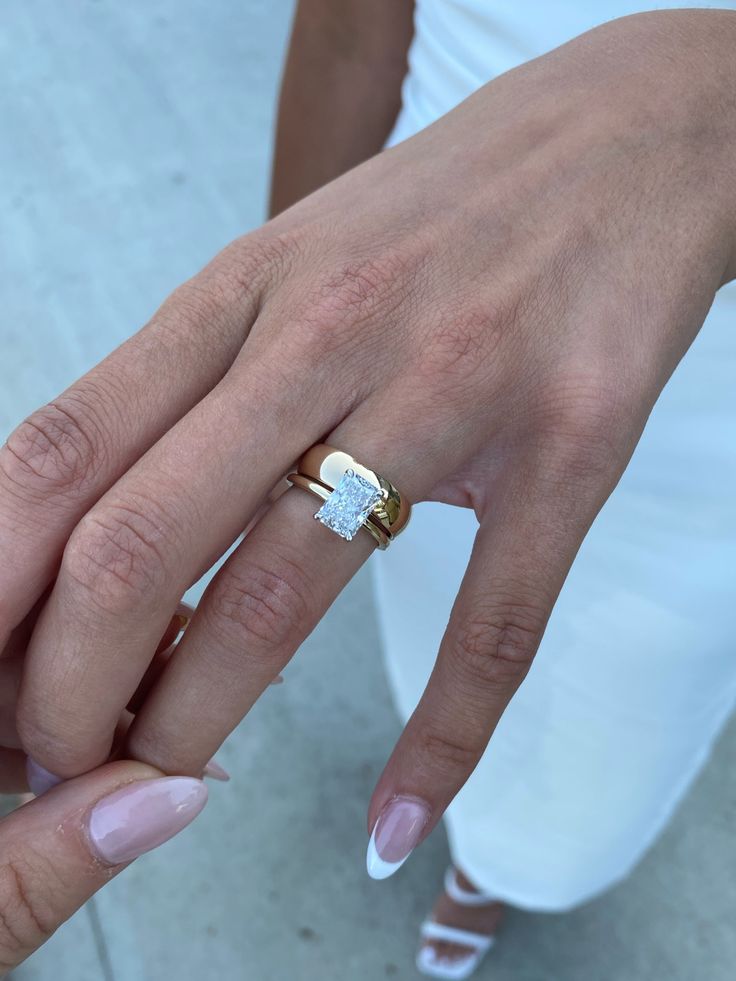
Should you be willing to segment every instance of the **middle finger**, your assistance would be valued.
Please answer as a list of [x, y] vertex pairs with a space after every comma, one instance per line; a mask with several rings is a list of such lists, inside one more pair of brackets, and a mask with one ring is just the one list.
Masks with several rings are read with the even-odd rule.
[[90, 770], [108, 757], [117, 719], [133, 695], [182, 593], [218, 558], [237, 537], [261, 501], [306, 443], [315, 442], [330, 420], [305, 410], [296, 379], [283, 393], [283, 373], [278, 378], [256, 356], [229, 374], [209, 395], [154, 446], [99, 502], [77, 527], [67, 547], [56, 584], [38, 622], [29, 647], [19, 701], [18, 726], [25, 750], [46, 770], [65, 778]]
[[[210, 584], [199, 605], [175, 659], [170, 662], [139, 713], [129, 735], [128, 753], [167, 772], [196, 774], [253, 705], [275, 674], [282, 670], [352, 576], [373, 552], [376, 543], [363, 528], [348, 542], [313, 519], [318, 504], [311, 495], [296, 487], [283, 494], [269, 509], [252, 532], [229, 557]], [[424, 423], [401, 413], [398, 392], [383, 392], [366, 401], [327, 438], [329, 444], [355, 453], [358, 461], [395, 481], [408, 500], [419, 501], [441, 475], [443, 469], [468, 450], [461, 442], [427, 451], [418, 434]], [[391, 413], [396, 412], [406, 421], [400, 444], [393, 433]], [[401, 594], [397, 583], [397, 603]]]

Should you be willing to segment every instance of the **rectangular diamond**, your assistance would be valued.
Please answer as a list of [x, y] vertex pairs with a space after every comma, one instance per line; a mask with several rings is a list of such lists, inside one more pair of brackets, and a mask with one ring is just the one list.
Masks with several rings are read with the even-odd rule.
[[319, 521], [345, 539], [350, 540], [354, 537], [373, 508], [381, 499], [381, 492], [375, 486], [349, 468], [341, 477], [336, 487], [315, 515]]

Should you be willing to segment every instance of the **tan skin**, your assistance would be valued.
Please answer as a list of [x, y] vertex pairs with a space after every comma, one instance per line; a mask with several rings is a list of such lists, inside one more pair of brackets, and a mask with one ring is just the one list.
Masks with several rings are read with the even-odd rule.
[[[407, 53], [413, 34], [414, 0], [384, 0], [368, 5], [359, 0], [346, 3], [333, 0], [301, 0], [297, 7], [280, 92], [269, 211], [271, 218], [333, 179], [382, 150], [400, 109], [401, 85], [407, 69]], [[503, 904], [493, 903], [479, 907], [459, 907], [443, 890], [438, 896], [431, 915], [434, 920], [453, 927], [488, 935], [496, 932], [503, 913]], [[426, 940], [440, 958], [451, 960], [468, 952], [461, 945]], [[468, 892], [478, 891], [470, 879], [458, 868], [457, 883]]]
[[[162, 772], [140, 762], [117, 760], [49, 791], [39, 798], [27, 803], [26, 757], [15, 725], [16, 705], [28, 640], [43, 603], [44, 597], [12, 633], [0, 658], [0, 795], [13, 795], [4, 801], [16, 809], [0, 820], [0, 978], [31, 955], [63, 923], [95, 893], [126, 866], [106, 864], [90, 851], [87, 833], [87, 816], [96, 803], [122, 787], [163, 776]], [[175, 642], [194, 611], [181, 603], [162, 636], [149, 669], [128, 708], [119, 719], [118, 732], [121, 740], [134, 712], [175, 649]]]
[[[118, 718], [138, 687], [182, 592], [233, 542], [301, 451], [319, 440], [331, 442], [390, 478], [414, 501], [433, 499], [473, 507], [480, 523], [475, 547], [425, 694], [379, 780], [369, 810], [369, 827], [396, 793], [424, 800], [431, 811], [428, 834], [474, 768], [509, 700], [529, 669], [556, 598], [581, 541], [625, 467], [657, 396], [700, 328], [717, 288], [736, 276], [736, 13], [700, 10], [639, 15], [612, 22], [490, 83], [426, 131], [356, 167], [232, 245], [173, 295], [143, 330], [10, 435], [0, 460], [0, 646], [54, 581], [30, 638], [19, 696], [18, 729], [24, 748], [46, 769], [67, 778], [99, 766], [110, 753]], [[198, 774], [373, 550], [368, 534], [346, 543], [313, 520], [314, 501], [294, 488], [271, 505], [211, 583], [177, 651], [148, 694], [129, 732], [127, 753], [168, 773]]]
[[374, 0], [369, 5], [361, 0], [302, 0], [297, 7], [280, 91], [269, 215], [278, 214], [307, 195], [380, 151], [400, 110], [400, 87], [407, 69], [407, 52], [413, 33], [413, 0]]
[[[124, 786], [162, 776], [161, 772], [140, 762], [118, 761], [106, 765], [50, 791], [41, 798], [25, 804], [0, 820], [0, 976], [21, 963], [85, 902], [125, 867], [106, 865], [90, 852], [85, 821], [92, 807], [104, 797]], [[25, 772], [26, 758], [14, 723], [17, 697], [28, 639], [34, 626], [39, 604], [12, 633], [0, 661], [0, 794], [18, 794], [28, 790]], [[178, 614], [166, 630], [152, 665], [168, 657], [181, 624]], [[190, 611], [181, 607], [181, 613], [187, 616]]]
[[[22, 962], [95, 893], [123, 869], [124, 865], [107, 866], [91, 853], [86, 834], [86, 818], [94, 804], [122, 787], [162, 776], [161, 772], [141, 762], [120, 761], [106, 764], [80, 777], [56, 787], [43, 796], [17, 809], [0, 821], [0, 977]], [[22, 772], [9, 752], [0, 748], [0, 787], [18, 786]]]

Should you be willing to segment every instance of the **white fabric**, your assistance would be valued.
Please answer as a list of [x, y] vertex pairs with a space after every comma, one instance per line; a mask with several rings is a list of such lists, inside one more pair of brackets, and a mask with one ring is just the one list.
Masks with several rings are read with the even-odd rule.
[[[736, 702], [736, 288], [732, 284], [721, 290], [701, 333], [660, 398], [628, 470], [587, 537], [561, 595], [532, 671], [510, 706], [478, 768], [450, 808], [447, 822], [453, 859], [480, 889], [518, 906], [539, 910], [562, 911], [590, 898], [625, 876], [659, 832], [707, 757], [712, 742]], [[390, 141], [397, 142], [434, 120], [491, 77], [547, 50], [606, 19], [667, 4], [533, 0], [419, 0], [402, 112]], [[426, 502], [418, 506], [403, 538], [373, 561], [389, 678], [401, 716], [409, 717], [426, 683], [472, 543], [476, 522], [471, 512]], [[688, 6], [736, 7], [736, 3], [709, 3]], [[401, 603], [396, 602], [395, 583], [401, 583]]]
[[481, 892], [472, 892], [461, 887], [458, 881], [457, 875], [457, 871], [454, 866], [450, 865], [446, 871], [444, 879], [444, 889], [446, 894], [458, 905], [468, 907], [474, 907], [485, 906], [497, 901], [497, 898]]

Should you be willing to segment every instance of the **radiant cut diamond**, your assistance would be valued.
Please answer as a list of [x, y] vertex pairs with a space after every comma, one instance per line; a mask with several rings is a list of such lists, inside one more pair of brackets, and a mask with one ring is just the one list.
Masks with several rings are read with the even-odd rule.
[[381, 492], [374, 485], [351, 469], [347, 469], [340, 479], [336, 487], [315, 515], [316, 519], [345, 539], [352, 540], [373, 508], [382, 498]]

